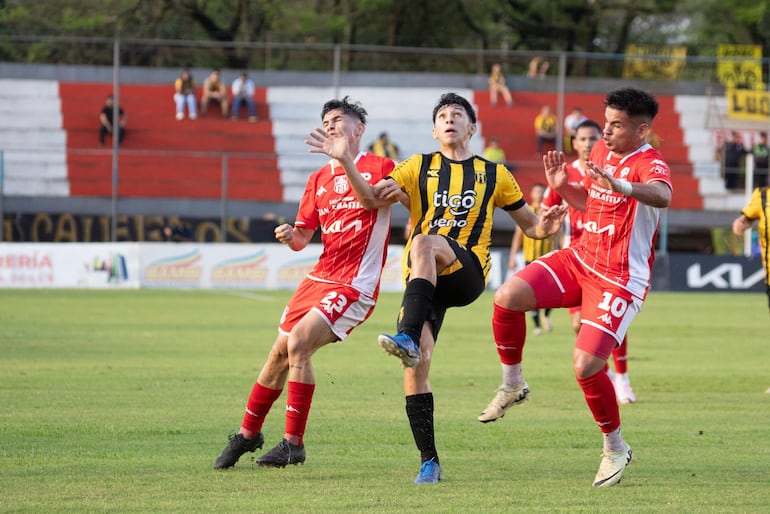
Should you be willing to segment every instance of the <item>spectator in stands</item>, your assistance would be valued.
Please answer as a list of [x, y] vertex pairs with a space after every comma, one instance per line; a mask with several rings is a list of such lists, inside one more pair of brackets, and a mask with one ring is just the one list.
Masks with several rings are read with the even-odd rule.
[[543, 79], [546, 75], [550, 66], [549, 62], [540, 56], [537, 56], [532, 58], [529, 64], [527, 76], [531, 78]]
[[[113, 121], [114, 109], [114, 99], [112, 93], [106, 97], [104, 105], [100, 113], [99, 142], [99, 146], [104, 146], [106, 133], [112, 134], [114, 138], [114, 125]], [[125, 129], [127, 122], [127, 116], [122, 108], [118, 106], [118, 136], [117, 134], [118, 144], [121, 144], [125, 134]]]
[[552, 114], [551, 109], [548, 105], [541, 106], [541, 111], [535, 119], [534, 126], [537, 139], [537, 155], [542, 157], [544, 144], [548, 142], [554, 143], [556, 139], [556, 130], [557, 122], [556, 117]]
[[758, 141], [752, 146], [752, 152], [754, 161], [753, 182], [753, 187], [763, 187], [768, 185], [768, 172], [770, 157], [770, 149], [767, 143], [767, 132], [760, 132]]
[[506, 158], [504, 150], [499, 146], [498, 138], [494, 137], [489, 138], [488, 146], [484, 150], [484, 158], [490, 161], [497, 163], [505, 163]]
[[387, 132], [382, 132], [379, 136], [377, 140], [370, 144], [367, 150], [371, 153], [383, 157], [387, 157], [397, 162], [400, 160], [400, 155], [398, 146], [390, 140]]
[[175, 81], [175, 90], [174, 99], [176, 107], [176, 119], [180, 120], [184, 119], [184, 111], [186, 106], [190, 120], [195, 120], [197, 116], [197, 102], [195, 94], [195, 82], [189, 70], [190, 69], [183, 69], [180, 76]]
[[227, 90], [224, 83], [221, 78], [219, 69], [213, 69], [209, 75], [204, 81], [201, 102], [201, 116], [206, 117], [208, 106], [211, 101], [219, 103], [221, 109], [222, 117], [228, 117], [229, 111], [229, 104]]
[[502, 72], [500, 64], [495, 63], [492, 66], [491, 72], [488, 79], [490, 102], [491, 106], [496, 106], [498, 95], [501, 95], [506, 103], [507, 107], [513, 107], [512, 95], [506, 83], [505, 75]]
[[177, 242], [187, 242], [193, 240], [193, 233], [191, 227], [187, 224], [177, 219], [175, 219], [168, 225], [164, 227], [163, 232], [166, 241]]
[[573, 108], [572, 112], [565, 117], [563, 127], [564, 125], [564, 147], [565, 153], [572, 153], [572, 141], [575, 135], [576, 128], [584, 121], [587, 119], [583, 112], [582, 108], [578, 106]]
[[724, 180], [726, 189], [731, 190], [735, 190], [741, 187], [740, 181], [742, 170], [742, 161], [745, 154], [747, 153], [744, 147], [739, 134], [735, 131], [731, 131], [729, 137], [723, 144], [721, 148], [717, 153], [719, 159], [722, 163]]
[[257, 122], [256, 110], [256, 106], [254, 98], [256, 86], [253, 80], [249, 78], [246, 72], [242, 72], [233, 82], [231, 87], [233, 99], [232, 111], [231, 115], [232, 119], [237, 119], [239, 115], [241, 106], [245, 101], [248, 111], [248, 120], [251, 122]]

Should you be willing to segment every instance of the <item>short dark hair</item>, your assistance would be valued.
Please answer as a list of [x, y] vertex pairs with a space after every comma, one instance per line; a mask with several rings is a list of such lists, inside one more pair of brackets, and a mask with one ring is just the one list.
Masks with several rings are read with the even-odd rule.
[[476, 123], [477, 121], [476, 115], [474, 110], [470, 103], [463, 97], [453, 92], [449, 92], [442, 95], [433, 110], [433, 120], [434, 124], [439, 110], [444, 107], [450, 105], [458, 105], [464, 109], [469, 117], [472, 123]]
[[607, 107], [625, 112], [631, 117], [646, 117], [649, 123], [654, 119], [658, 112], [659, 106], [657, 101], [654, 96], [644, 91], [634, 88], [628, 87], [615, 90], [610, 92], [606, 95], [605, 104]]
[[588, 127], [597, 129], [600, 133], [604, 131], [603, 130], [599, 123], [593, 120], [589, 119], [587, 119], [578, 124], [575, 129], [576, 133], [579, 129]]
[[350, 100], [349, 96], [345, 96], [342, 100], [334, 99], [326, 102], [323, 107], [321, 113], [321, 119], [323, 119], [328, 112], [338, 109], [343, 111], [343, 113], [357, 118], [364, 124], [366, 124], [366, 120], [367, 112], [360, 103]]

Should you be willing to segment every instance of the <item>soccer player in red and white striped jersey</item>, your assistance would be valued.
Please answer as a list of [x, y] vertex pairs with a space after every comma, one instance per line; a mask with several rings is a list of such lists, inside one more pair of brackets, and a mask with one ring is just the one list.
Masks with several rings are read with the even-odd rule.
[[371, 315], [377, 298], [389, 240], [391, 204], [400, 199], [408, 203], [407, 195], [388, 200], [372, 197], [372, 185], [390, 174], [395, 165], [391, 159], [360, 152], [360, 142], [365, 130], [367, 113], [360, 104], [351, 102], [347, 98], [326, 102], [321, 113], [322, 127], [315, 130], [307, 142], [310, 152], [327, 154], [332, 160], [309, 177], [294, 225], [284, 224], [275, 229], [275, 238], [297, 252], [307, 246], [316, 230], [320, 229], [323, 251], [316, 265], [299, 286], [288, 303], [281, 318], [277, 338], [250, 394], [240, 430], [231, 436], [228, 444], [214, 463], [214, 469], [232, 468], [243, 454], [262, 447], [264, 440], [261, 430], [265, 418], [286, 385], [285, 431], [281, 442], [256, 460], [259, 466], [282, 467], [304, 463], [306, 457], [303, 439], [315, 386], [311, 357], [320, 347], [342, 340]]
[[658, 102], [652, 95], [633, 87], [609, 92], [605, 99], [605, 123], [602, 138], [592, 149], [585, 176], [580, 185], [570, 184], [563, 152], [549, 152], [542, 158], [548, 182], [570, 205], [585, 212], [583, 234], [578, 242], [538, 260], [509, 279], [495, 293], [493, 331], [503, 369], [503, 385], [479, 419], [486, 422], [501, 418], [510, 406], [524, 402], [530, 391], [521, 374], [522, 352], [526, 336], [526, 312], [534, 309], [581, 306], [582, 324], [576, 339], [573, 361], [574, 372], [589, 408], [603, 435], [603, 457], [593, 483], [596, 488], [610, 486], [619, 482], [633, 453], [621, 434], [620, 414], [612, 382], [604, 370], [613, 348], [622, 341], [631, 322], [641, 308], [650, 287], [655, 241], [662, 210], [670, 205], [672, 194], [670, 170], [660, 153], [644, 141], [658, 110]]
[[[568, 183], [580, 187], [583, 183], [591, 151], [595, 143], [601, 138], [602, 128], [594, 120], [585, 120], [577, 125], [573, 139], [573, 147], [579, 157], [567, 165]], [[636, 397], [630, 383], [627, 360], [628, 350], [628, 336], [612, 350], [612, 358], [614, 371], [611, 375], [615, 389], [617, 400], [623, 404], [628, 404], [636, 401]], [[584, 212], [569, 206], [567, 218], [565, 221], [561, 247], [566, 248], [579, 240], [583, 232], [583, 226]], [[564, 201], [555, 189], [549, 188], [543, 201], [544, 206], [558, 205]], [[581, 325], [581, 310], [579, 305], [569, 309], [573, 329], [577, 334]]]

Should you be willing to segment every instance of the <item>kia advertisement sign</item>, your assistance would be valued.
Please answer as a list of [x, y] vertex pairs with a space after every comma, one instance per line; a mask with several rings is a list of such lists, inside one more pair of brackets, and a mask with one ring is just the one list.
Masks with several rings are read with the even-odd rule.
[[732, 292], [764, 292], [767, 286], [766, 275], [759, 258], [751, 258], [736, 256], [719, 256], [695, 254], [680, 254], [672, 253], [668, 255], [670, 290], [675, 291], [709, 291]]

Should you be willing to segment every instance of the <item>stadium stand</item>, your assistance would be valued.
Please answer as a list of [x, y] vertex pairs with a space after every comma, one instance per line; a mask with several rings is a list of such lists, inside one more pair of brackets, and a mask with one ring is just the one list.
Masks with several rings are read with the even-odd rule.
[[[477, 91], [474, 98], [483, 124], [483, 134], [485, 138], [496, 137], [505, 152], [507, 161], [515, 165], [515, 176], [525, 192], [535, 183], [544, 181], [542, 162], [536, 154], [536, 140], [533, 123], [542, 105], [550, 105], [555, 113], [556, 109], [554, 94], [516, 91], [514, 95], [515, 107], [511, 109], [503, 107], [492, 107], [489, 103], [489, 96], [487, 91]], [[676, 192], [671, 208], [700, 210], [704, 207], [698, 181], [693, 175], [693, 168], [684, 138], [684, 131], [680, 125], [679, 113], [674, 109], [674, 98], [664, 96], [659, 98], [660, 112], [653, 125], [655, 133], [660, 140], [659, 148], [672, 169], [672, 180]], [[603, 124], [604, 117], [603, 106], [604, 96], [600, 94], [566, 94], [564, 103], [566, 107], [582, 106], [587, 117]]]
[[[259, 121], [254, 123], [229, 120], [214, 116], [203, 119], [177, 121], [174, 116], [171, 86], [126, 84], [121, 87], [119, 102], [128, 115], [127, 135], [121, 147], [119, 166], [120, 170], [119, 197], [141, 197], [219, 199], [223, 194], [234, 200], [281, 201], [283, 195], [276, 160], [269, 109], [265, 101], [265, 89], [256, 91]], [[60, 83], [59, 89], [63, 127], [67, 133], [67, 164], [72, 196], [109, 196], [111, 192], [111, 151], [98, 148], [96, 119], [104, 98], [111, 90], [111, 84], [93, 83]], [[226, 191], [222, 190], [223, 152], [228, 154]]]
[[[431, 110], [444, 88], [351, 87], [337, 92], [331, 87], [264, 87], [257, 90], [258, 123], [225, 120], [213, 115], [205, 119], [176, 121], [174, 117], [171, 85], [124, 84], [120, 90], [120, 103], [129, 116], [128, 134], [121, 148], [119, 197], [218, 199], [277, 202], [297, 202], [302, 193], [308, 173], [324, 163], [320, 156], [308, 153], [304, 141], [310, 129], [320, 124], [320, 106], [331, 97], [348, 95], [362, 102], [369, 113], [369, 124], [363, 144], [368, 145], [380, 132], [387, 131], [401, 150], [402, 157], [433, 150]], [[2, 79], [0, 83], [1, 114], [0, 147], [5, 153], [5, 194], [48, 196], [111, 196], [111, 149], [97, 146], [97, 115], [112, 84]], [[709, 100], [702, 96], [660, 96], [661, 110], [654, 126], [662, 152], [672, 168], [676, 192], [672, 209], [701, 210], [705, 209], [726, 210], [740, 208], [741, 195], [726, 195], [714, 155], [713, 133], [704, 120]], [[497, 137], [524, 190], [542, 179], [542, 164], [535, 154], [535, 139], [532, 124], [540, 105], [556, 102], [553, 93], [515, 91], [515, 108], [490, 107], [487, 90], [454, 89], [477, 104], [480, 132], [473, 140], [473, 150], [480, 154], [488, 137]], [[570, 93], [565, 96], [564, 106], [582, 105], [588, 117], [601, 120], [603, 95]], [[228, 155], [228, 181], [224, 192], [221, 186], [224, 153]]]
[[67, 176], [66, 151], [66, 134], [62, 126], [62, 114], [56, 81], [11, 79], [2, 79], [0, 83], [0, 149], [4, 155], [4, 177], [3, 194], [8, 195], [31, 196], [66, 196], [70, 194]]

